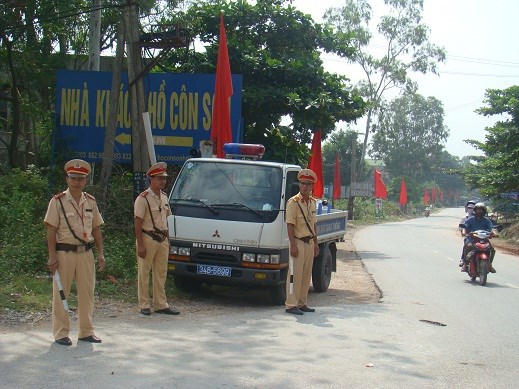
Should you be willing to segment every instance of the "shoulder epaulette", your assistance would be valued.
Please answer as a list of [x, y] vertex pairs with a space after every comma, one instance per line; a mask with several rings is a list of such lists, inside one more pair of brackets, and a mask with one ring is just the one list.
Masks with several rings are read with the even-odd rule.
[[64, 196], [65, 194], [65, 192], [60, 192], [53, 196], [55, 199], [58, 199]]
[[316, 197], [310, 196], [309, 195], [310, 199], [310, 200], [317, 201], [318, 199]]
[[88, 193], [84, 192], [85, 196], [90, 199], [94, 201], [95, 201], [95, 197]]
[[165, 195], [167, 196], [167, 194], [163, 191], [161, 190], [160, 192]]
[[142, 192], [141, 192], [139, 196], [145, 197], [147, 196], [149, 192], [147, 190]]

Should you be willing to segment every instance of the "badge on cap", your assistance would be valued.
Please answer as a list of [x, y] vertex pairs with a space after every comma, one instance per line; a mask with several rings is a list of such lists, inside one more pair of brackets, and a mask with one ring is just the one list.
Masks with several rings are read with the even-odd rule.
[[73, 174], [88, 175], [91, 171], [91, 167], [86, 161], [79, 159], [74, 159], [69, 161], [65, 164], [64, 169], [67, 174]]
[[146, 174], [150, 177], [164, 176], [168, 176], [166, 169], [167, 169], [167, 164], [164, 162], [159, 162], [154, 164], [153, 164], [148, 170]]
[[298, 173], [298, 177], [297, 175], [299, 181], [315, 183], [317, 181], [317, 177], [315, 173], [310, 169], [303, 169]]

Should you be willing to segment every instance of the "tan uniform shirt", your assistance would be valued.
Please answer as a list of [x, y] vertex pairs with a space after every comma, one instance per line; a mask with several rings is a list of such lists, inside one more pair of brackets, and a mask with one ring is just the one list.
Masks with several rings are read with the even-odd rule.
[[[134, 205], [134, 216], [143, 219], [142, 229], [146, 231], [154, 231], [153, 225], [153, 221], [157, 229], [164, 231], [168, 229], [167, 218], [171, 213], [167, 196], [164, 192], [160, 191], [160, 197], [155, 194], [150, 188], [149, 188], [136, 198]], [[151, 209], [153, 220], [152, 220], [149, 210]], [[146, 197], [142, 195], [146, 193]], [[149, 208], [147, 207], [149, 202]]]
[[[79, 240], [75, 238], [70, 229], [71, 227], [77, 237], [84, 241], [89, 242], [93, 241], [92, 229], [104, 223], [96, 202], [95, 198], [83, 191], [80, 199], [79, 206], [74, 200], [68, 188], [61, 197], [55, 196], [50, 200], [44, 222], [57, 228], [57, 243], [82, 244]], [[65, 214], [70, 227], [65, 219]], [[60, 200], [63, 205], [63, 210], [61, 206]]]
[[286, 210], [286, 224], [294, 224], [294, 235], [299, 238], [314, 235], [316, 231], [310, 231], [307, 226], [302, 212], [297, 203], [299, 203], [310, 226], [313, 230], [316, 222], [316, 200], [311, 196], [307, 205], [303, 200], [303, 196], [299, 193], [288, 200]]

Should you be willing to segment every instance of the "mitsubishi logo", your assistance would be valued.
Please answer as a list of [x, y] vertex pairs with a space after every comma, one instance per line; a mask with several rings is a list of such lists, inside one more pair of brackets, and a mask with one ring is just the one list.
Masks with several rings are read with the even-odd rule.
[[219, 234], [218, 230], [215, 230], [214, 235], [213, 233], [212, 237], [216, 237], [220, 238], [220, 234]]

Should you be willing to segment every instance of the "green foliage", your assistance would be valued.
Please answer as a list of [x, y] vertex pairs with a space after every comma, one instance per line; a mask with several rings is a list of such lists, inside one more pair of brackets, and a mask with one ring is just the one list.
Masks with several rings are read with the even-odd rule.
[[418, 94], [406, 94], [392, 100], [390, 103], [382, 105], [372, 142], [372, 150], [371, 154], [374, 158], [383, 160], [388, 171], [392, 175], [402, 175], [422, 179], [430, 175], [432, 171], [436, 170], [436, 162], [440, 160], [444, 143], [448, 137], [449, 132], [443, 122], [444, 111], [441, 102], [433, 97], [426, 98]]
[[[245, 1], [231, 2], [220, 0], [212, 0], [195, 4], [184, 13], [179, 13], [177, 17], [205, 47], [206, 51], [202, 53], [190, 52], [186, 56], [182, 53], [174, 53], [170, 58], [169, 68], [175, 71], [191, 73], [214, 73], [217, 55], [220, 11], [224, 11], [228, 49], [232, 73], [244, 74], [242, 112], [244, 119], [244, 140], [251, 143], [264, 143], [266, 137], [274, 135], [275, 139], [267, 139], [271, 143], [280, 138], [278, 132], [291, 140], [280, 144], [283, 150], [274, 152], [280, 156], [285, 155], [288, 146], [288, 155], [301, 153], [297, 145], [310, 143], [311, 132], [318, 129], [322, 130], [323, 140], [334, 128], [338, 121], [350, 122], [361, 116], [365, 108], [364, 102], [350, 86], [346, 78], [325, 72], [320, 57], [320, 50], [349, 52], [346, 41], [335, 47], [330, 30], [314, 22], [311, 18], [292, 7], [288, 1], [273, 1], [261, 0], [251, 4]], [[289, 130], [279, 126], [283, 118], [292, 120]]]
[[471, 157], [476, 162], [467, 166], [462, 172], [464, 179], [471, 188], [478, 188], [483, 195], [492, 198], [498, 198], [502, 192], [518, 191], [519, 187], [519, 86], [513, 86], [504, 90], [488, 89], [485, 95], [485, 106], [476, 111], [484, 116], [505, 115], [506, 119], [498, 121], [493, 127], [487, 128], [486, 142], [484, 143], [473, 140], [466, 141], [483, 152], [484, 156]]
[[[355, 146], [355, 158], [356, 160], [355, 167], [359, 166], [358, 161], [361, 154], [362, 146], [357, 140], [357, 133], [352, 130], [340, 130], [332, 133], [322, 147], [323, 165], [323, 176], [325, 184], [333, 184], [334, 178], [336, 156], [338, 153], [339, 157], [341, 184], [343, 186], [349, 186], [351, 182], [352, 166], [352, 151]], [[362, 181], [366, 176], [366, 165], [361, 160], [362, 171], [360, 175], [357, 172], [357, 182]]]
[[51, 308], [52, 292], [52, 283], [49, 275], [35, 277], [30, 274], [20, 274], [15, 277], [7, 277], [6, 274], [1, 274], [0, 279], [0, 310], [4, 311], [6, 309], [21, 311], [43, 311]]
[[42, 221], [47, 205], [47, 184], [40, 170], [35, 168], [31, 168], [26, 170], [14, 169], [11, 174], [0, 176], [0, 220], [3, 220], [0, 224], [0, 272], [9, 274], [36, 273], [44, 271], [46, 262], [47, 254], [45, 231]]

